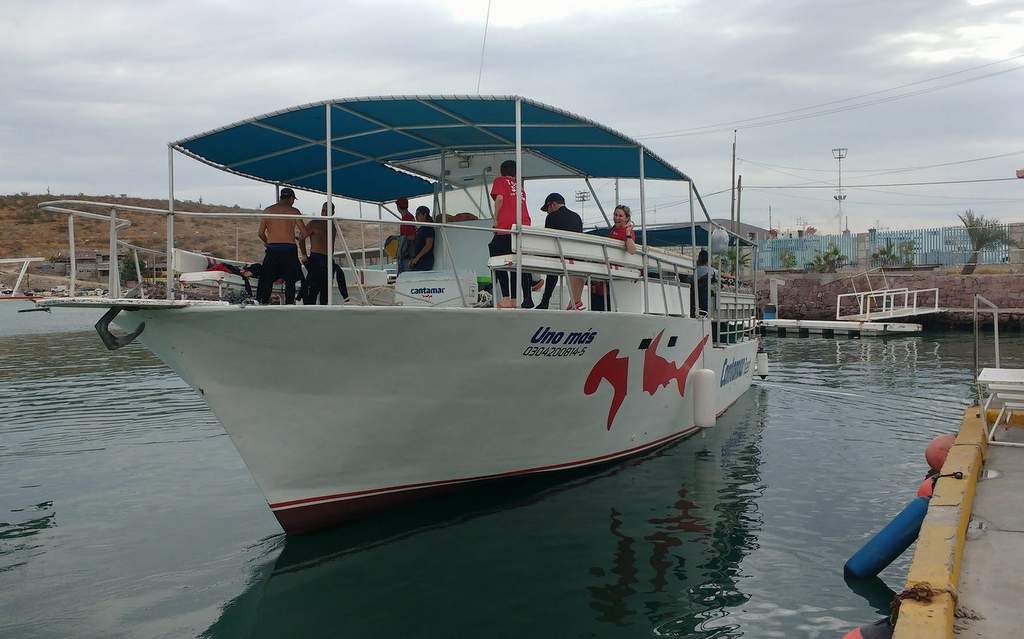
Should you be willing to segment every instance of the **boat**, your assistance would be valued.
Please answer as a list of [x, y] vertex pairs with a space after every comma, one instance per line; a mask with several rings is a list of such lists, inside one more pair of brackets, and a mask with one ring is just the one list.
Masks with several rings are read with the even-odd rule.
[[[39, 300], [42, 307], [94, 307], [108, 309], [96, 328], [108, 349], [138, 340], [201, 394], [232, 440], [286, 534], [299, 534], [321, 529], [406, 501], [473, 483], [604, 464], [666, 445], [706, 428], [750, 388], [753, 373], [765, 375], [767, 363], [757, 352], [754, 276], [701, 296], [692, 258], [698, 250], [694, 206], [710, 219], [693, 179], [633, 139], [581, 116], [519, 96], [405, 96], [326, 100], [258, 116], [168, 144], [169, 208], [157, 211], [73, 201], [43, 202], [41, 209], [67, 215], [94, 205], [109, 213], [112, 247], [117, 245], [118, 209], [165, 216], [168, 229], [167, 256], [173, 255], [175, 218], [267, 216], [261, 212], [203, 213], [175, 209], [173, 171], [176, 154], [264, 183], [369, 203], [384, 211], [397, 197], [431, 197], [442, 221], [418, 224], [435, 228], [435, 269], [400, 273], [392, 301], [375, 305], [357, 280], [354, 287], [365, 304], [345, 306], [330, 290], [327, 306], [271, 305], [180, 299], [169, 271], [166, 299], [68, 298]], [[488, 190], [501, 163], [510, 158], [521, 168], [515, 187], [537, 180], [574, 180], [594, 192], [591, 179], [637, 180], [640, 190], [638, 252], [630, 255], [619, 240], [515, 224], [512, 255], [490, 257], [486, 245], [494, 230]], [[585, 279], [583, 303], [595, 308], [599, 283], [607, 293], [604, 312], [505, 308], [499, 292], [480, 291], [500, 271]], [[680, 188], [690, 197], [690, 244], [675, 251], [653, 249], [647, 241], [645, 182], [654, 179]], [[753, 248], [742, 239], [718, 227], [707, 241], [713, 254]], [[331, 224], [327, 234], [337, 233], [344, 266], [355, 269], [344, 233]], [[448, 222], [448, 214], [476, 207], [477, 213]]]

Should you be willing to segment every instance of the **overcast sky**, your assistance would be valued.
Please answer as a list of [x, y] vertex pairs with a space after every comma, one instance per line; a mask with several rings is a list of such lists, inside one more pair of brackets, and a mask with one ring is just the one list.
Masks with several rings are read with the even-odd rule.
[[[655, 0], [493, 0], [481, 84], [483, 94], [520, 94], [581, 114], [636, 138], [693, 177], [706, 194], [729, 186], [731, 123], [880, 91], [992, 63], [996, 64], [892, 91], [786, 115], [799, 115], [922, 90], [919, 95], [769, 126], [739, 128], [739, 172], [749, 187], [835, 182], [834, 146], [849, 147], [843, 183], [861, 184], [1011, 177], [1024, 165], [1024, 69], [1024, 37], [1024, 2], [911, 0], [888, 1], [682, 2]], [[487, 0], [328, 2], [109, 2], [8, 2], [0, 19], [0, 192], [119, 193], [166, 197], [166, 142], [255, 115], [325, 98], [372, 95], [475, 93]], [[951, 225], [964, 207], [1008, 221], [1024, 221], [1024, 180], [1005, 182], [851, 191], [844, 206], [851, 228]], [[793, 227], [801, 217], [824, 233], [838, 228], [832, 190], [748, 188], [742, 194], [743, 221], [766, 225], [771, 204], [774, 227]], [[251, 207], [270, 204], [272, 186], [251, 183], [182, 158], [175, 164], [179, 197]], [[661, 223], [688, 218], [684, 188], [662, 184], [650, 188], [651, 219]], [[1015, 153], [1004, 158], [878, 175], [886, 169], [931, 165]], [[727, 193], [707, 199], [715, 217], [729, 217]], [[695, 135], [657, 136], [721, 123], [726, 127]], [[636, 200], [636, 184], [623, 185], [623, 200]], [[610, 183], [598, 181], [599, 196], [612, 199]], [[530, 200], [542, 199], [548, 185], [534, 185]], [[312, 209], [318, 200], [302, 197], [299, 208]], [[563, 184], [566, 195], [583, 185]], [[597, 218], [589, 204], [588, 222]]]

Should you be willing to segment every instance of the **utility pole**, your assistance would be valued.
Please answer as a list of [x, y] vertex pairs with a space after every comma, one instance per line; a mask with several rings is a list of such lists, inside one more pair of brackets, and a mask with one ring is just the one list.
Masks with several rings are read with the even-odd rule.
[[734, 128], [734, 137], [732, 145], [732, 158], [731, 181], [731, 193], [730, 220], [733, 233], [736, 233], [735, 216], [736, 194], [736, 156], [737, 134], [737, 130]]
[[838, 164], [838, 184], [834, 198], [837, 202], [838, 209], [837, 216], [838, 232], [842, 235], [843, 223], [842, 202], [847, 198], [842, 188], [842, 174], [841, 172], [842, 160], [847, 157], [848, 148], [832, 148], [833, 158], [836, 159]]

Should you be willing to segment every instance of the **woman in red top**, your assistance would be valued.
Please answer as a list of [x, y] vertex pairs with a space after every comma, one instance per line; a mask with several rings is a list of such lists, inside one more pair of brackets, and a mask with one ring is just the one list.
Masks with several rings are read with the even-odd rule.
[[[500, 169], [501, 175], [494, 180], [491, 191], [491, 196], [495, 203], [495, 231], [494, 237], [488, 246], [490, 257], [512, 254], [510, 233], [502, 233], [500, 229], [511, 230], [516, 223], [516, 163], [510, 159], [501, 164]], [[514, 306], [516, 287], [514, 282], [510, 285], [508, 272], [499, 269], [496, 274], [503, 299], [499, 306], [506, 307]], [[522, 275], [523, 299], [522, 308], [533, 308], [531, 276], [524, 271]], [[526, 203], [525, 188], [519, 195], [522, 202], [521, 208], [522, 226], [529, 226], [531, 222]]]
[[613, 212], [613, 226], [608, 235], [609, 238], [622, 240], [625, 244], [625, 250], [631, 254], [636, 254], [636, 247], [633, 226], [631, 222], [631, 215], [629, 207], [624, 205], [618, 205]]
[[[631, 254], [635, 254], [637, 249], [635, 242], [633, 226], [631, 222], [630, 207], [623, 205], [618, 205], [613, 212], [613, 226], [609, 231], [608, 238], [622, 240], [626, 251]], [[606, 291], [607, 285], [603, 282], [594, 282], [591, 297], [591, 307], [596, 311], [608, 310], [606, 300]]]

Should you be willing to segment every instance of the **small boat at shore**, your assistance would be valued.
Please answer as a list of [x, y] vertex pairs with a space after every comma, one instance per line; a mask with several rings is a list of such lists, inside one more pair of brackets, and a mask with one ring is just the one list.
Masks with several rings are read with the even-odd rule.
[[[523, 97], [427, 96], [329, 100], [262, 115], [169, 144], [170, 208], [162, 211], [122, 208], [166, 217], [169, 256], [173, 255], [175, 217], [268, 217], [262, 212], [202, 213], [174, 209], [173, 160], [175, 152], [234, 174], [285, 187], [361, 201], [383, 208], [400, 197], [431, 197], [442, 221], [416, 223], [435, 229], [435, 268], [398, 275], [396, 302], [375, 306], [359, 280], [350, 285], [365, 304], [345, 305], [331, 292], [326, 306], [281, 306], [178, 299], [170, 271], [166, 300], [58, 298], [38, 302], [43, 307], [96, 307], [109, 309], [96, 328], [110, 349], [138, 340], [198, 391], [223, 425], [285, 531], [291, 535], [320, 529], [397, 503], [469, 483], [590, 466], [642, 453], [695, 433], [747, 392], [753, 373], [766, 374], [766, 360], [757, 357], [754, 277], [748, 290], [741, 285], [697, 295], [694, 258], [699, 250], [693, 207], [705, 208], [691, 178], [631, 138], [580, 116]], [[575, 180], [592, 189], [590, 179], [637, 179], [640, 191], [638, 251], [628, 254], [621, 240], [522, 225], [518, 212], [509, 255], [488, 256], [493, 220], [488, 190], [501, 162], [517, 161], [516, 191], [532, 180]], [[559, 277], [560, 309], [571, 277], [584, 280], [583, 301], [587, 311], [502, 308], [499, 291], [482, 297], [476, 287], [501, 271]], [[651, 178], [680, 186], [690, 195], [690, 245], [666, 252], [648, 246], [644, 187]], [[94, 203], [64, 201], [41, 204], [44, 210], [71, 215]], [[343, 233], [328, 224], [347, 256], [342, 265], [355, 269]], [[447, 214], [472, 206], [474, 220], [446, 221]], [[724, 243], [743, 251], [749, 244], [719, 228]], [[111, 245], [116, 247], [117, 213], [110, 215]], [[112, 322], [128, 335], [110, 332]]]

